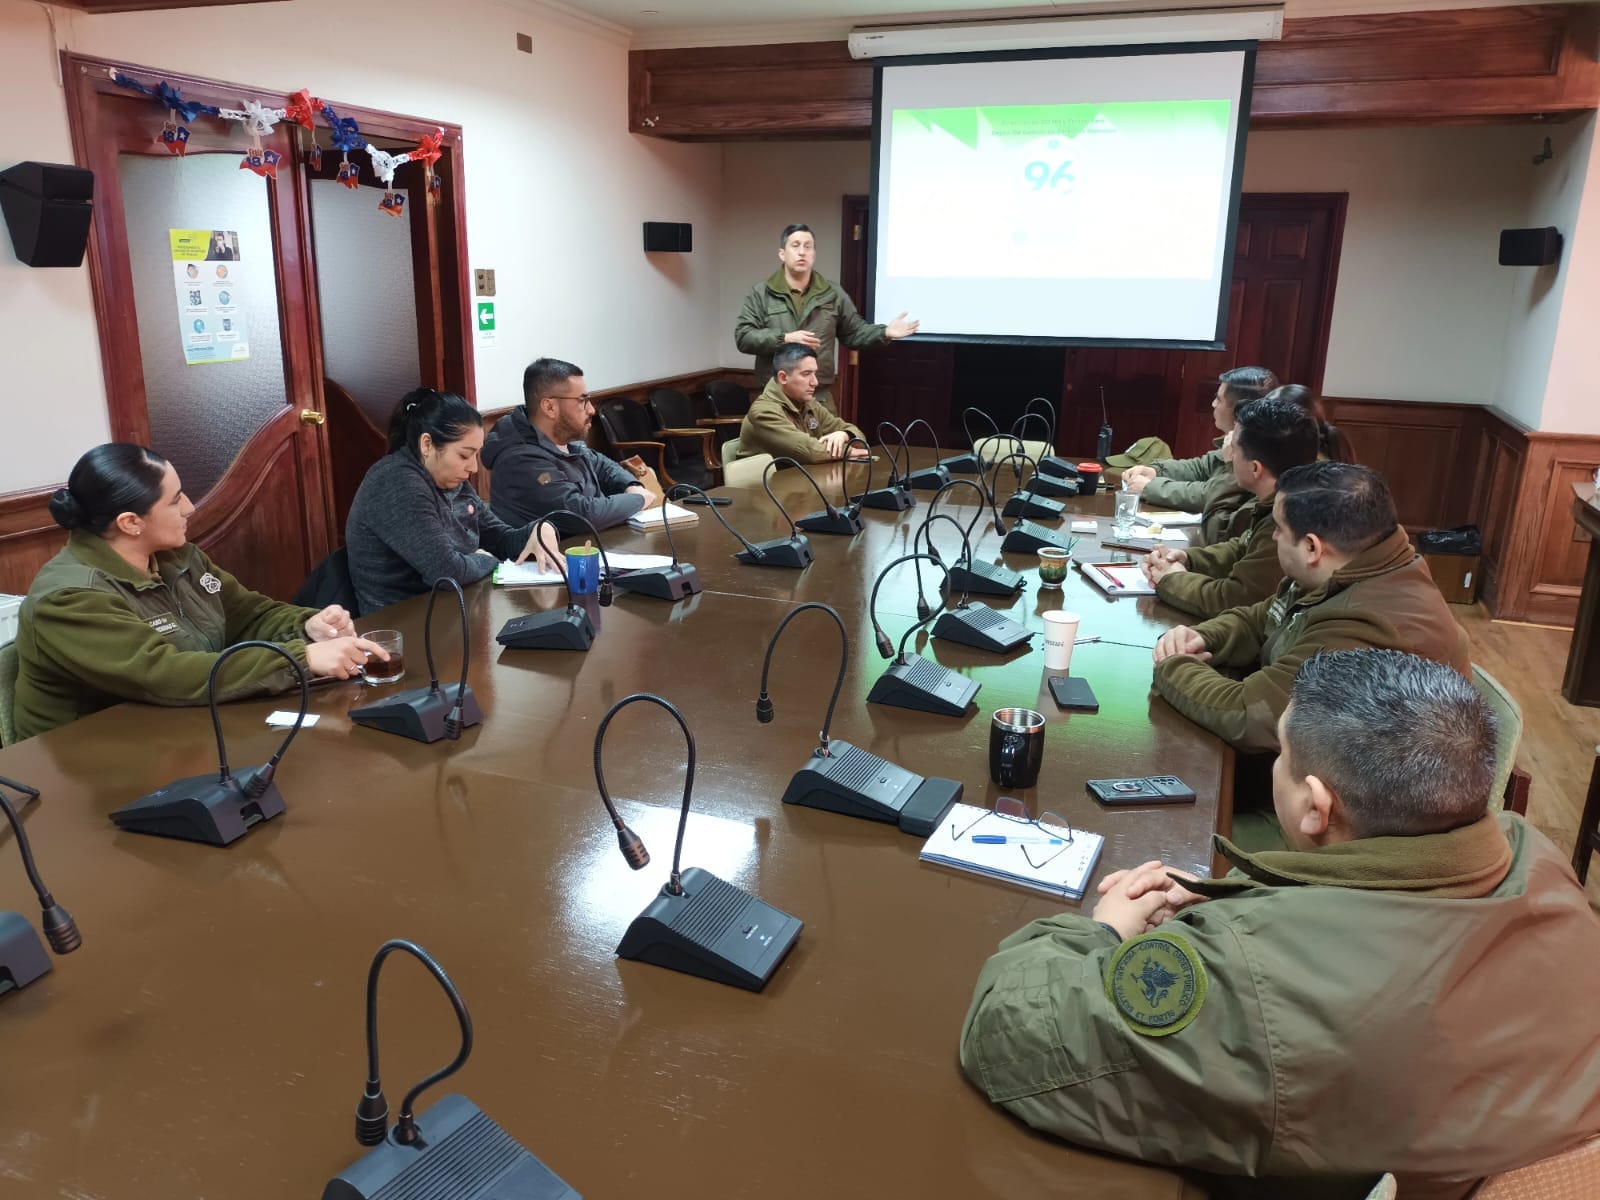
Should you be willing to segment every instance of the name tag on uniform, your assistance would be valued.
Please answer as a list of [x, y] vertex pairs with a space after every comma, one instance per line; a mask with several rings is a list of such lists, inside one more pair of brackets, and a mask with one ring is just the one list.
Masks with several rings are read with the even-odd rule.
[[155, 617], [147, 618], [147, 622], [153, 630], [164, 636], [178, 632], [179, 626], [170, 613], [164, 613]]

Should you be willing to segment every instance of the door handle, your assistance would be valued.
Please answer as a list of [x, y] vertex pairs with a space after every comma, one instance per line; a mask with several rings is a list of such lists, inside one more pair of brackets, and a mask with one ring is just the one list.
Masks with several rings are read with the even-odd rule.
[[325, 425], [325, 413], [309, 408], [302, 408], [299, 414], [300, 423], [308, 425]]

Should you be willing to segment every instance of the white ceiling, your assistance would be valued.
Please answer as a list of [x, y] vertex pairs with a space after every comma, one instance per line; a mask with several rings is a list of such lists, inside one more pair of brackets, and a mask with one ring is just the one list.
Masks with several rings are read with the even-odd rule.
[[[508, 7], [528, 9], [576, 23], [637, 48], [752, 44], [843, 39], [852, 27], [861, 24], [896, 24], [923, 21], [1064, 15], [1082, 11], [1149, 10], [1203, 7], [1216, 8], [1274, 0], [1059, 0], [1022, 6], [1011, 0], [806, 0], [802, 5], [778, 0], [499, 0]], [[1289, 17], [1498, 6], [1516, 0], [1286, 0], [1286, 13]]]

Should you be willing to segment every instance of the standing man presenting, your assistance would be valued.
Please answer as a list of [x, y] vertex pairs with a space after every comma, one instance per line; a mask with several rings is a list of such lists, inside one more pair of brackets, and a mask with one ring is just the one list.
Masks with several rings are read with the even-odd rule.
[[735, 339], [738, 350], [755, 356], [756, 384], [763, 387], [773, 374], [772, 355], [786, 343], [799, 344], [815, 352], [818, 364], [818, 389], [813, 401], [835, 411], [831, 388], [836, 376], [836, 339], [851, 348], [861, 348], [914, 335], [920, 325], [902, 313], [885, 326], [864, 321], [844, 291], [815, 271], [816, 250], [812, 231], [804, 224], [786, 226], [780, 238], [780, 268], [769, 279], [756, 285], [747, 296], [736, 321]]

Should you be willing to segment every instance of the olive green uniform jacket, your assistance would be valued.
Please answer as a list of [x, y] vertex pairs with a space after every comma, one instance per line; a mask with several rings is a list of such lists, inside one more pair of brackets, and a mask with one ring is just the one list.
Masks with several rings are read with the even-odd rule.
[[[82, 530], [71, 533], [66, 547], [40, 569], [21, 608], [17, 645], [19, 660], [15, 717], [19, 737], [30, 737], [123, 701], [176, 706], [206, 704], [208, 677], [219, 652], [238, 641], [256, 639], [277, 642], [305, 667], [305, 623], [316, 611], [275, 601], [244, 587], [193, 544], [156, 555], [157, 577], [133, 568], [100, 536]], [[218, 699], [229, 700], [284, 691], [298, 682], [291, 668], [278, 654], [254, 648], [229, 657], [218, 676]]]
[[[1398, 528], [1386, 540], [1354, 557], [1325, 584], [1302, 594], [1298, 585], [1285, 578], [1274, 595], [1249, 606], [1231, 609], [1194, 627], [1213, 657], [1208, 664], [1188, 655], [1171, 656], [1154, 666], [1153, 683], [1157, 692], [1190, 719], [1245, 751], [1277, 751], [1276, 721], [1287, 706], [1296, 673], [1302, 660], [1320, 651], [1359, 648], [1398, 649], [1450, 665], [1470, 680], [1471, 668], [1466, 636], [1447, 608], [1421, 557], [1414, 551], [1403, 528]], [[1231, 678], [1218, 668], [1247, 671], [1243, 679]]]
[[[1244, 854], [1219, 837], [1218, 846], [1238, 868], [1225, 880], [1193, 885], [1212, 898], [1128, 943], [1086, 915], [1066, 914], [1034, 922], [1006, 939], [981, 972], [961, 1040], [961, 1066], [975, 1084], [1029, 1125], [1083, 1146], [1173, 1167], [1258, 1181], [1210, 1179], [1213, 1195], [1360, 1200], [1385, 1170], [1398, 1175], [1402, 1200], [1456, 1200], [1480, 1178], [1560, 1152], [1600, 1130], [1600, 928], [1560, 851], [1520, 818], [1494, 813], [1443, 835], [1373, 838], [1315, 850]], [[1175, 962], [1150, 940], [1176, 934], [1204, 982], [1145, 993], [1147, 961]]]
[[737, 458], [746, 458], [764, 453], [779, 457], [790, 457], [801, 463], [820, 463], [834, 460], [820, 439], [832, 433], [842, 431], [855, 438], [863, 438], [859, 429], [839, 418], [832, 410], [813, 399], [802, 408], [787, 396], [774, 375], [752, 403], [741, 424]]
[[1244, 532], [1213, 545], [1188, 548], [1186, 552], [1186, 570], [1166, 575], [1155, 585], [1158, 596], [1170, 606], [1204, 618], [1214, 617], [1229, 609], [1249, 605], [1274, 594], [1283, 576], [1273, 535], [1273, 495], [1266, 496], [1240, 508], [1237, 515], [1248, 523]]
[[864, 348], [887, 340], [886, 326], [862, 319], [848, 295], [814, 270], [805, 293], [797, 295], [790, 290], [781, 266], [768, 280], [753, 287], [742, 304], [735, 326], [736, 347], [743, 353], [755, 355], [754, 369], [758, 385], [773, 377], [772, 357], [784, 342], [785, 335], [802, 330], [813, 333], [821, 342], [817, 350], [819, 392], [828, 389], [836, 378], [836, 340], [852, 348]]
[[1201, 544], [1210, 545], [1242, 531], [1243, 526], [1228, 527], [1234, 514], [1254, 498], [1238, 484], [1231, 465], [1223, 460], [1221, 450], [1223, 439], [1215, 439], [1213, 450], [1199, 457], [1181, 460], [1165, 460], [1155, 463], [1156, 477], [1147, 482], [1141, 494], [1143, 502], [1148, 507], [1202, 513]]

